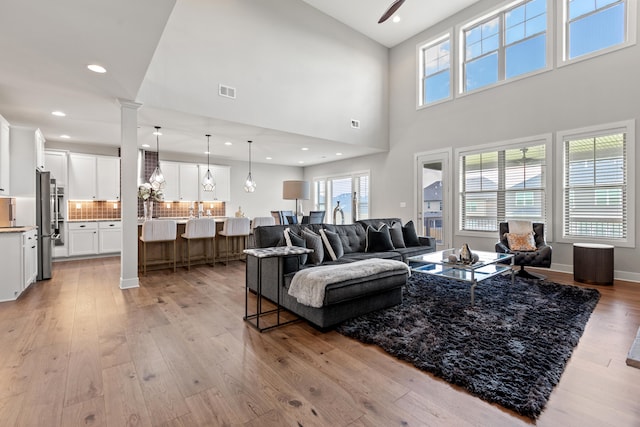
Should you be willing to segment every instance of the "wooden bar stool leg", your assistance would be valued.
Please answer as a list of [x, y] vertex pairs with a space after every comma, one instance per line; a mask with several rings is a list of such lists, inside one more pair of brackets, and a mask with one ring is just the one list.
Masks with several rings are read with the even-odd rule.
[[176, 271], [176, 260], [177, 256], [176, 251], [176, 240], [174, 240], [173, 243], [173, 262], [174, 260], [173, 266], [173, 270], [175, 274]]

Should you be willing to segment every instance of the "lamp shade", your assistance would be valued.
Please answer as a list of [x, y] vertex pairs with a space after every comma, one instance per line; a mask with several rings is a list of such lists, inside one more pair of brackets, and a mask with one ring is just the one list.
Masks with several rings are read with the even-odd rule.
[[294, 180], [289, 180], [287, 181], [283, 181], [283, 199], [288, 200], [308, 200], [310, 197], [310, 186], [308, 181]]

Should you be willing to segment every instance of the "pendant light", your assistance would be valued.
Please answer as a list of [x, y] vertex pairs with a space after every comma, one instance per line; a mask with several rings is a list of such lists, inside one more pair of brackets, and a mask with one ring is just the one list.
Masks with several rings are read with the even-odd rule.
[[207, 171], [202, 181], [202, 186], [204, 191], [209, 192], [213, 192], [215, 188], [216, 184], [214, 180], [213, 176], [210, 170], [210, 144], [209, 140], [211, 135], [207, 133], [206, 138], [207, 136]]
[[249, 172], [246, 179], [244, 186], [244, 190], [249, 193], [253, 193], [254, 192], [256, 188], [256, 184], [252, 177], [251, 168], [251, 147], [252, 141], [248, 140], [250, 141], [247, 141], [249, 145]]
[[153, 133], [156, 135], [157, 149], [157, 163], [156, 167], [151, 176], [149, 180], [151, 187], [155, 190], [160, 190], [165, 188], [166, 182], [163, 174], [160, 168], [159, 159], [159, 139], [160, 131], [161, 127], [155, 126], [156, 131]]

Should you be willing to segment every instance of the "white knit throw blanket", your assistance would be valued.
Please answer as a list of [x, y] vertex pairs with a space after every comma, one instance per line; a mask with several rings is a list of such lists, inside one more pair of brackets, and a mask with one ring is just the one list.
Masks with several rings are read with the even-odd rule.
[[374, 258], [351, 263], [326, 266], [311, 267], [297, 272], [292, 279], [288, 292], [292, 296], [296, 298], [299, 303], [309, 306], [319, 308], [323, 306], [326, 286], [347, 280], [369, 276], [384, 272], [399, 270], [407, 271], [410, 275], [410, 269], [408, 265], [399, 261]]

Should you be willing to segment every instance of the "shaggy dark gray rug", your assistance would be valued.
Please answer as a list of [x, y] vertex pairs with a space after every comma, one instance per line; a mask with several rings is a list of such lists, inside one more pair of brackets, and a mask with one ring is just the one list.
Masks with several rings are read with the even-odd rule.
[[496, 277], [482, 282], [476, 287], [475, 306], [470, 306], [470, 286], [465, 283], [416, 274], [409, 278], [401, 305], [349, 320], [336, 328], [340, 333], [381, 347], [389, 353], [447, 381], [465, 388], [475, 395], [534, 419], [540, 414], [581, 336], [586, 323], [600, 296], [597, 290], [546, 282], [537, 283], [518, 278], [512, 286], [510, 277]]

